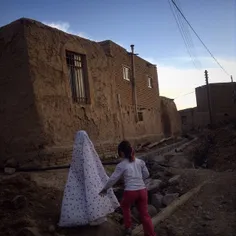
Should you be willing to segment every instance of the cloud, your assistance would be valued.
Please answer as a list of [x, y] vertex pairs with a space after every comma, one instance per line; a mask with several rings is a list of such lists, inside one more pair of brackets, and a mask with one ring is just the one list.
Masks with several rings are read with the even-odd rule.
[[82, 32], [77, 32], [71, 29], [71, 27], [69, 23], [67, 22], [63, 22], [60, 21], [56, 22], [43, 22], [43, 24], [47, 25], [54, 28], [58, 29], [67, 33], [79, 36], [85, 38], [92, 40], [86, 33]]
[[66, 22], [53, 22], [49, 23], [47, 22], [43, 22], [44, 24], [49, 26], [53, 28], [55, 28], [61, 30], [65, 32], [68, 32], [70, 27], [70, 24]]
[[[160, 94], [167, 97], [174, 98], [178, 109], [182, 109], [196, 106], [195, 93], [190, 93], [195, 91], [195, 87], [205, 84], [205, 80], [204, 73], [205, 68], [200, 70], [193, 68], [180, 68], [176, 66], [171, 63], [172, 65], [167, 64], [163, 63], [158, 63], [158, 60], [151, 58], [145, 58], [150, 62], [157, 65], [158, 75]], [[207, 69], [209, 73], [209, 83], [226, 82], [230, 82], [230, 76], [226, 75], [224, 71], [215, 63], [212, 63], [212, 58], [204, 58], [199, 61], [208, 61], [206, 70]], [[226, 71], [234, 77], [234, 80], [236, 80], [236, 60], [232, 59], [219, 59], [220, 64], [226, 69]]]

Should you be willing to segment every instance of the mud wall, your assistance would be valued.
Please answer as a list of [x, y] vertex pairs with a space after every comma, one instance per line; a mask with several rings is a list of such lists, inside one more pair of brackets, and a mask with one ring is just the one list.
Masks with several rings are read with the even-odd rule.
[[[236, 119], [236, 104], [234, 101], [234, 91], [236, 91], [236, 83], [216, 83], [214, 84], [209, 84], [210, 103], [212, 108], [212, 118], [213, 124], [217, 125], [222, 123], [229, 122]], [[195, 129], [199, 129], [207, 126], [210, 122], [207, 94], [207, 88], [205, 85], [195, 89], [196, 93], [197, 107], [195, 108], [187, 109], [180, 111], [181, 118], [184, 123], [182, 123], [182, 126], [185, 131], [189, 131]]]
[[[210, 101], [212, 109], [213, 119], [215, 123], [219, 122], [221, 120], [221, 116], [224, 120], [224, 115], [230, 118], [236, 118], [236, 104], [234, 100], [234, 91], [236, 91], [236, 84], [235, 82], [233, 83], [221, 83], [209, 84], [209, 87]], [[197, 108], [198, 112], [208, 112], [207, 88], [206, 86], [203, 86], [196, 88], [196, 92]], [[223, 113], [223, 118], [222, 116]]]
[[[43, 149], [64, 150], [72, 147], [75, 132], [82, 129], [87, 131], [100, 153], [111, 152], [115, 150], [116, 145], [121, 139], [125, 138], [137, 143], [143, 140], [156, 140], [162, 137], [162, 132], [160, 118], [160, 102], [158, 96], [157, 72], [155, 67], [148, 67], [147, 62], [137, 57], [135, 58], [136, 64], [137, 89], [138, 105], [143, 112], [143, 121], [136, 123], [134, 119], [134, 107], [132, 103], [132, 92], [131, 83], [123, 80], [123, 69], [122, 65], [130, 65], [130, 57], [124, 49], [114, 43], [108, 44], [108, 49], [100, 44], [56, 30], [35, 21], [24, 19], [24, 27], [29, 58], [29, 71], [35, 96], [35, 102], [43, 128]], [[81, 105], [73, 102], [72, 97], [66, 60], [66, 50], [86, 55], [90, 103], [85, 105]], [[153, 88], [150, 90], [147, 86], [147, 74], [153, 78]], [[120, 94], [121, 101], [120, 106], [116, 94]]]
[[26, 153], [36, 149], [40, 149], [44, 143], [42, 138], [44, 134], [41, 121], [36, 107], [32, 81], [29, 75], [28, 57], [24, 31], [24, 27], [23, 22], [20, 20], [9, 25], [0, 28], [0, 160], [1, 162], [9, 156], [16, 155], [22, 155], [22, 153]]
[[[115, 85], [109, 67], [109, 62], [102, 47], [94, 42], [70, 35], [66, 34], [61, 31], [48, 27], [33, 21], [25, 20], [25, 28], [29, 58], [30, 74], [31, 79], [34, 81], [33, 86], [35, 94], [35, 99], [40, 116], [44, 125], [45, 136], [44, 137], [47, 147], [58, 146], [71, 146], [76, 131], [83, 129], [87, 131], [92, 139], [96, 144], [108, 142], [115, 142], [120, 138], [119, 125], [117, 121], [117, 116], [114, 104]], [[86, 55], [87, 64], [88, 80], [90, 96], [90, 103], [83, 105], [73, 102], [66, 60], [66, 50]]]
[[180, 114], [179, 113], [173, 100], [165, 97], [160, 97], [161, 99], [161, 116], [162, 130], [165, 137], [177, 136], [181, 134], [182, 131]]

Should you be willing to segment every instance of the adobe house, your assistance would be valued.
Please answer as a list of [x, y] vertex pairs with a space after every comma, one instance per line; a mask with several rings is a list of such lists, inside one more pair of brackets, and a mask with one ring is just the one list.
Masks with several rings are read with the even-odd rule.
[[74, 136], [77, 130], [86, 130], [94, 143], [101, 156], [114, 153], [118, 142], [124, 138], [130, 140], [133, 144], [145, 141], [158, 141], [163, 135], [160, 114], [160, 101], [156, 66], [142, 59], [134, 53], [130, 53], [120, 46], [111, 41], [95, 42], [54, 29], [34, 20], [22, 18], [10, 24], [0, 28], [0, 122], [1, 126], [0, 149], [0, 160], [13, 157], [22, 162], [34, 160], [47, 161], [52, 159], [58, 164], [62, 158], [68, 159], [73, 146]]
[[182, 131], [181, 126], [181, 120], [180, 115], [175, 104], [174, 99], [169, 98], [162, 96], [160, 96], [161, 102], [161, 118], [163, 133], [165, 137], [176, 137], [180, 135], [181, 135]]
[[[211, 108], [212, 114], [212, 121], [213, 125], [216, 125], [222, 123], [231, 121], [236, 119], [236, 98], [235, 100], [236, 82], [232, 82], [228, 83], [209, 83], [209, 100]], [[205, 85], [195, 88], [197, 107], [183, 110], [179, 111], [182, 121], [182, 127], [184, 131], [194, 130], [203, 127], [205, 127], [210, 124], [210, 120], [208, 102], [207, 91], [207, 87], [208, 86]]]

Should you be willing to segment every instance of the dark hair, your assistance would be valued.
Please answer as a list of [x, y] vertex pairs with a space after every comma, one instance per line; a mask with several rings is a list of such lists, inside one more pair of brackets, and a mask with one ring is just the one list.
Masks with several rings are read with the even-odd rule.
[[121, 152], [123, 152], [125, 156], [125, 158], [126, 158], [131, 162], [133, 162], [135, 158], [134, 157], [134, 153], [133, 148], [132, 148], [130, 143], [127, 141], [125, 140], [121, 142], [118, 146], [118, 153], [120, 157]]

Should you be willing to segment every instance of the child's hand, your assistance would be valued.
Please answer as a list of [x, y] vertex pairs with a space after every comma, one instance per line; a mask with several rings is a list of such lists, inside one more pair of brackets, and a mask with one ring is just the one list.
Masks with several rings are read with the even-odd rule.
[[98, 194], [103, 197], [104, 196], [107, 194], [107, 190], [104, 190], [104, 189]]

